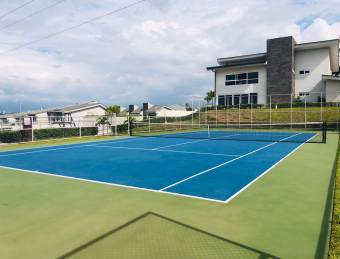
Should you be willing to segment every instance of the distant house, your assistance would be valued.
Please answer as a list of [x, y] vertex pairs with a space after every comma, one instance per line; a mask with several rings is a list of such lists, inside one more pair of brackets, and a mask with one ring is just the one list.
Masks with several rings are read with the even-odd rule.
[[129, 105], [128, 111], [130, 115], [138, 116], [142, 116], [143, 115], [143, 111], [142, 110], [139, 106], [135, 105]]
[[106, 106], [100, 103], [95, 101], [90, 102], [77, 104], [61, 107], [44, 109], [32, 111], [17, 113], [13, 113], [0, 115], [0, 129], [7, 129], [18, 130], [26, 128], [34, 128], [38, 129], [45, 128], [72, 127], [90, 127], [95, 125], [96, 120], [98, 116], [106, 115]]
[[187, 111], [186, 107], [182, 105], [176, 104], [167, 106], [161, 105], [154, 105], [150, 103], [143, 103], [143, 108], [141, 109], [137, 109], [132, 113], [129, 114], [140, 114], [144, 116], [161, 117], [182, 117], [190, 115], [196, 111]]

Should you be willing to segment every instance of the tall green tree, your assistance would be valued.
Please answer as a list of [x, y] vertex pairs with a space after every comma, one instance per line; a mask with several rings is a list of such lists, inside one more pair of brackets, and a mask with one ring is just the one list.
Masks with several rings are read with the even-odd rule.
[[120, 106], [116, 105], [112, 105], [108, 107], [107, 108], [106, 110], [110, 115], [115, 114], [119, 114], [120, 112]]
[[211, 90], [206, 93], [206, 98], [205, 96], [204, 100], [207, 101], [208, 106], [209, 104], [215, 97], [215, 92]]

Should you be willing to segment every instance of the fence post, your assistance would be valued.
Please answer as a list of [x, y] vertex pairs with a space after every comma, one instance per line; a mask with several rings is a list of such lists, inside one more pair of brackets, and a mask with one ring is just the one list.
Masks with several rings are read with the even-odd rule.
[[290, 119], [291, 129], [293, 125], [292, 126], [293, 122], [293, 93], [291, 94], [290, 107]]
[[238, 104], [239, 108], [238, 106], [239, 110], [238, 119], [239, 129], [241, 125], [241, 101], [239, 98], [239, 106]]
[[305, 94], [305, 117], [304, 115], [305, 119], [305, 129], [307, 126], [307, 97]]
[[218, 121], [218, 107], [216, 104], [215, 109], [216, 112], [215, 113], [216, 118], [215, 119], [215, 123], [217, 127]]
[[272, 124], [272, 97], [270, 94], [269, 99], [269, 107], [270, 105], [269, 110], [270, 116], [270, 120], [269, 123], [271, 128]]
[[34, 142], [34, 134], [33, 121], [33, 117], [30, 117], [31, 127], [31, 141]]
[[192, 97], [192, 105], [191, 109], [192, 115], [192, 127], [194, 123], [194, 97]]
[[79, 136], [81, 139], [82, 135], [82, 121], [81, 120], [77, 121], [79, 122]]
[[336, 109], [337, 119], [336, 120], [337, 130], [339, 130], [339, 93], [337, 96]]
[[151, 133], [151, 120], [149, 115], [148, 120], [148, 125], [149, 133]]
[[128, 135], [131, 136], [130, 122], [130, 116], [128, 113], [127, 117], [128, 131]]
[[201, 123], [201, 100], [199, 100], [198, 105], [199, 112], [198, 110], [199, 113], [198, 114], [198, 125], [202, 124]]
[[251, 129], [253, 126], [253, 105], [252, 98], [250, 95], [250, 117]]
[[323, 119], [323, 94], [321, 91], [320, 100], [320, 120], [322, 123]]

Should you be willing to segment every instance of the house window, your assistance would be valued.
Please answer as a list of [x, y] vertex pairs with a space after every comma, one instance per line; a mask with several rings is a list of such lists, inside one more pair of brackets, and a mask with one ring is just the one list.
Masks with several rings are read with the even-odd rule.
[[309, 74], [310, 72], [310, 70], [300, 70], [299, 73], [301, 75]]
[[259, 82], [258, 77], [259, 76], [258, 72], [250, 72], [252, 73], [248, 73], [248, 84], [257, 84]]
[[226, 105], [227, 107], [232, 106], [232, 98], [233, 100], [232, 95], [226, 95]]
[[242, 94], [241, 97], [241, 103], [242, 105], [246, 105], [250, 102], [248, 101], [249, 97], [248, 94]]
[[238, 85], [247, 84], [247, 73], [242, 73], [237, 75], [237, 79], [236, 84]]
[[226, 86], [231, 85], [236, 85], [236, 75], [226, 75], [226, 80], [225, 84]]
[[259, 81], [258, 76], [259, 78], [259, 73], [257, 72], [248, 72], [250, 73], [246, 73], [232, 74], [226, 75], [226, 79], [225, 84], [227, 86], [234, 85], [253, 84], [257, 84]]
[[309, 96], [309, 92], [300, 92], [299, 95], [301, 97]]
[[218, 98], [218, 105], [223, 106], [224, 106], [228, 107], [232, 105], [232, 95], [220, 95]]
[[253, 105], [257, 105], [258, 103], [258, 94], [256, 93], [251, 93], [250, 96], [250, 103]]
[[240, 104], [240, 95], [234, 95], [234, 104], [235, 106]]
[[220, 95], [219, 97], [218, 95], [218, 105], [221, 106], [225, 106], [225, 96], [224, 95]]

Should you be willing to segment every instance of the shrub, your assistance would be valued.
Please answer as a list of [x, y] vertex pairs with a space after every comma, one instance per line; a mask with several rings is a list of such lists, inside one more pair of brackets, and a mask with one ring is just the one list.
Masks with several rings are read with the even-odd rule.
[[3, 131], [5, 132], [0, 132], [0, 142], [5, 143], [12, 143], [25, 141], [23, 139], [23, 131]]
[[[38, 129], [34, 131], [34, 137], [36, 140], [43, 139], [54, 138], [58, 138], [75, 137], [80, 135], [80, 129], [78, 128], [57, 128], [53, 129]], [[86, 136], [97, 135], [98, 133], [98, 128], [96, 127], [91, 127], [87, 128], [81, 128], [82, 136]]]

